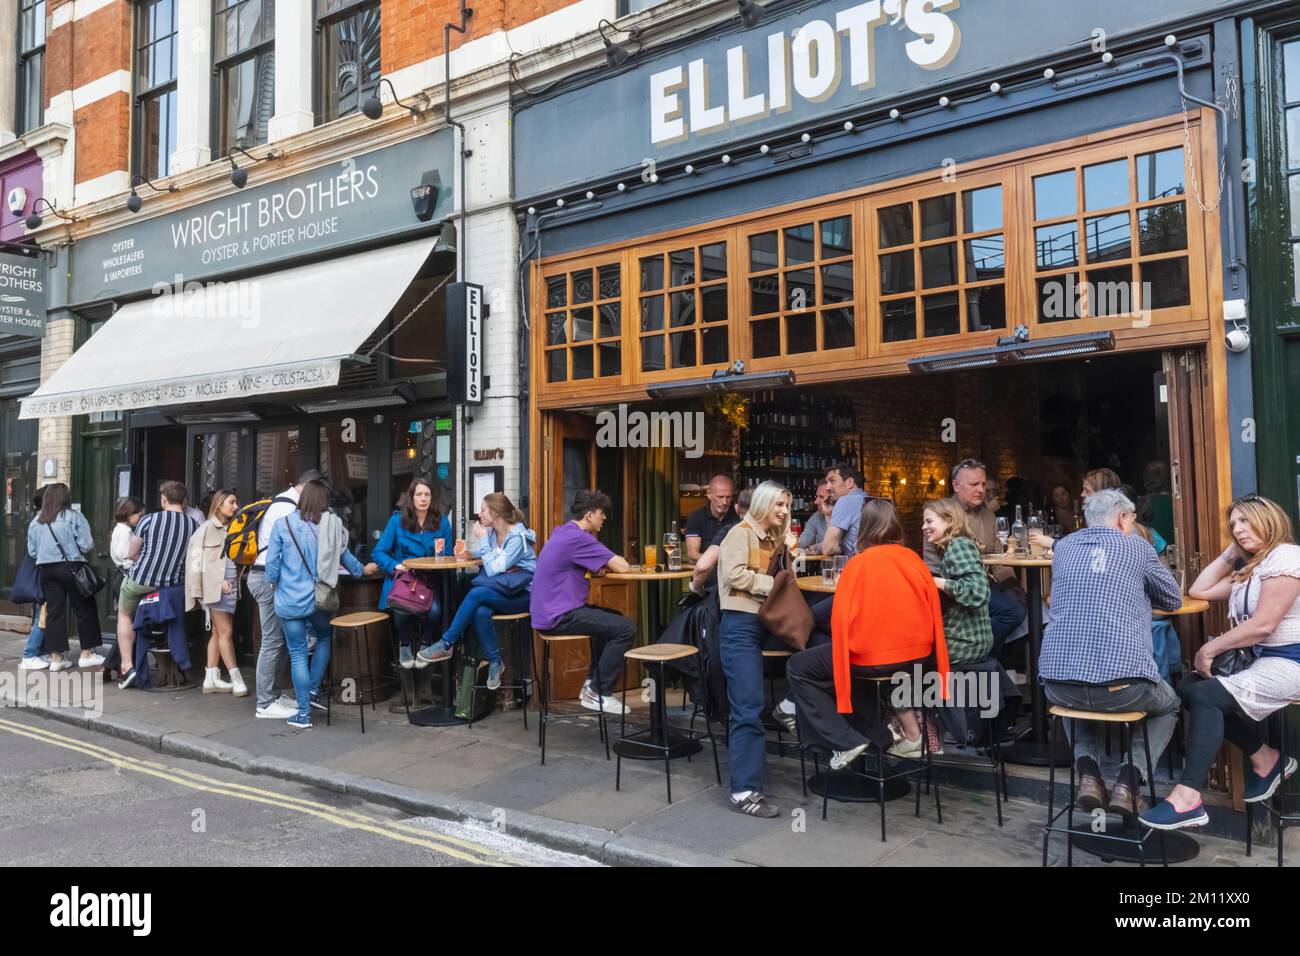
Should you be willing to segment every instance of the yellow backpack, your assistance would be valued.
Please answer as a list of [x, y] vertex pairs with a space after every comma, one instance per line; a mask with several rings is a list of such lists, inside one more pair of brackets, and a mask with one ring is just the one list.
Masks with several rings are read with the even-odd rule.
[[267, 544], [259, 544], [258, 531], [263, 517], [272, 504], [278, 502], [296, 504], [291, 497], [280, 496], [273, 498], [259, 500], [243, 506], [232, 519], [228, 525], [224, 548], [224, 554], [238, 566], [250, 566], [255, 564], [257, 558], [266, 548]]

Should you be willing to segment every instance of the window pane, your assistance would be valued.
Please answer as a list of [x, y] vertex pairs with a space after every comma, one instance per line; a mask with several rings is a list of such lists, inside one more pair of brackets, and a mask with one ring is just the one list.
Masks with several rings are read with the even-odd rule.
[[975, 190], [968, 190], [963, 193], [963, 231], [968, 232], [978, 232], [1002, 228], [1002, 190], [999, 185]]
[[702, 320], [706, 323], [726, 322], [728, 316], [728, 292], [726, 286], [721, 285], [703, 288], [700, 293], [702, 300]]
[[661, 371], [665, 369], [665, 361], [664, 340], [662, 336], [641, 338], [642, 358], [642, 372], [648, 372]]
[[915, 291], [915, 258], [912, 250], [880, 256], [881, 270], [881, 291], [885, 295]]
[[1132, 286], [1132, 266], [1126, 265], [1121, 267], [1095, 270], [1091, 270], [1086, 274], [1088, 303], [1088, 315], [1098, 317], [1133, 315], [1135, 305]]
[[1300, 301], [1300, 244], [1293, 243], [1291, 247], [1293, 262], [1293, 301]]
[[1137, 156], [1137, 185], [1139, 202], [1185, 194], [1185, 185], [1184, 153], [1181, 147], [1155, 153]]
[[1140, 252], [1144, 255], [1187, 249], [1187, 228], [1185, 203], [1180, 202], [1139, 209], [1139, 238]]
[[853, 297], [853, 262], [844, 262], [821, 267], [822, 289], [821, 304], [831, 304], [851, 301]]
[[799, 264], [809, 262], [815, 258], [814, 247], [814, 226], [810, 223], [784, 229], [785, 265]]
[[321, 29], [321, 100], [322, 120], [327, 121], [357, 112], [362, 100], [372, 91], [382, 72], [381, 53], [381, 20], [379, 3], [328, 23]]
[[913, 298], [902, 300], [882, 304], [882, 341], [889, 342], [912, 340], [916, 338], [916, 304]]
[[772, 232], [749, 236], [750, 258], [750, 271], [754, 272], [777, 268], [777, 234]]
[[933, 288], [956, 284], [957, 280], [957, 248], [955, 242], [937, 246], [925, 247], [921, 251], [923, 282], [923, 288]]
[[700, 250], [700, 263], [701, 281], [707, 281], [725, 278], [727, 274], [727, 259], [726, 242], [702, 246]]
[[670, 321], [671, 326], [675, 328], [695, 324], [695, 293], [689, 290], [684, 292], [676, 292], [670, 293], [671, 304]]
[[172, 90], [164, 93], [142, 98], [140, 102], [140, 122], [137, 130], [140, 172], [151, 178], [161, 178], [168, 175], [170, 154], [175, 149], [176, 117], [176, 92]]
[[617, 376], [621, 374], [621, 347], [618, 343], [598, 345], [600, 365], [599, 377]]
[[965, 281], [970, 282], [996, 279], [1005, 277], [1005, 243], [1003, 235], [995, 235], [965, 241]]
[[561, 349], [548, 352], [547, 357], [548, 382], [564, 382], [567, 376], [566, 350]]
[[1158, 309], [1189, 306], [1190, 302], [1190, 289], [1187, 259], [1161, 260], [1143, 263], [1141, 269], [1144, 295], [1150, 289], [1150, 309]]
[[766, 277], [750, 279], [751, 304], [750, 315], [760, 315], [779, 311], [780, 305], [777, 276], [766, 276]]
[[694, 283], [696, 274], [695, 251], [693, 247], [687, 249], [674, 251], [669, 254], [669, 283], [673, 288]]
[[572, 273], [572, 291], [574, 303], [590, 303], [593, 299], [593, 270], [588, 269]]
[[701, 333], [702, 345], [702, 364], [709, 365], [729, 362], [728, 332], [727, 328], [704, 328]]
[[1085, 219], [1085, 231], [1087, 246], [1087, 258], [1090, 263], [1128, 258], [1132, 255], [1131, 223], [1128, 213]]
[[754, 358], [772, 357], [780, 354], [780, 338], [779, 319], [773, 318], [751, 323], [752, 353]]
[[621, 268], [617, 263], [600, 267], [597, 271], [598, 277], [598, 284], [597, 297], [602, 300], [618, 298], [621, 294]]
[[1076, 214], [1077, 210], [1077, 200], [1075, 180], [1075, 173], [1073, 169], [1034, 178], [1035, 202], [1035, 218], [1041, 220]]
[[658, 295], [641, 299], [641, 320], [640, 327], [642, 332], [659, 331], [664, 328], [664, 306], [663, 297]]
[[855, 343], [854, 310], [849, 308], [827, 310], [822, 313], [823, 331], [823, 348], [827, 350], [853, 347]]
[[1300, 174], [1295, 174], [1288, 179], [1290, 202], [1290, 218], [1291, 230], [1290, 234], [1294, 237], [1300, 237]]
[[640, 259], [640, 287], [643, 292], [663, 289], [664, 275], [664, 263], [662, 255], [650, 257]]
[[880, 209], [878, 213], [880, 240], [881, 247], [890, 247], [911, 244], [914, 236], [912, 214], [912, 206], [910, 202]]
[[571, 312], [573, 342], [590, 341], [593, 336], [593, 313], [590, 307], [576, 308]]
[[794, 310], [800, 310], [811, 307], [815, 302], [814, 273], [812, 269], [802, 269], [785, 273], [785, 293], [784, 308]]
[[697, 364], [696, 353], [696, 336], [694, 331], [674, 333], [670, 335], [670, 349], [673, 368], [693, 367]]
[[221, 155], [226, 155], [234, 145], [247, 149], [267, 142], [267, 126], [274, 111], [274, 53], [259, 54], [222, 69], [220, 114], [222, 139], [220, 145]]
[[572, 376], [574, 380], [594, 378], [594, 358], [593, 347], [589, 345], [575, 347], [571, 349], [572, 361]]
[[1300, 39], [1288, 43], [1283, 47], [1285, 82], [1285, 94], [1287, 102], [1293, 102], [1300, 101]]
[[601, 304], [598, 308], [599, 318], [598, 337], [603, 338], [618, 337], [621, 333], [621, 307], [618, 302]]
[[1041, 270], [1072, 266], [1078, 263], [1077, 225], [1071, 222], [1036, 228], [1037, 268]]
[[1289, 108], [1286, 112], [1287, 159], [1289, 168], [1300, 168], [1300, 106]]
[[1073, 272], [1066, 275], [1037, 280], [1037, 287], [1039, 308], [1038, 321], [1043, 322], [1067, 321], [1079, 318], [1077, 280]]
[[786, 316], [787, 354], [812, 352], [816, 350], [816, 317], [813, 313]]
[[851, 255], [852, 250], [852, 217], [846, 216], [821, 222], [821, 258], [827, 259]]
[[967, 332], [979, 332], [1006, 328], [1006, 302], [1005, 287], [1001, 284], [966, 290]]
[[564, 307], [567, 303], [567, 279], [565, 275], [548, 277], [547, 282], [547, 308]]
[[956, 234], [956, 208], [954, 195], [945, 195], [922, 200], [920, 204], [921, 236], [923, 241], [948, 237]]
[[924, 297], [923, 301], [924, 313], [924, 336], [929, 337], [960, 333], [960, 322], [958, 294], [954, 292]]
[[559, 312], [547, 314], [547, 345], [553, 345], [566, 344], [566, 313]]
[[1084, 168], [1084, 176], [1085, 210], [1096, 210], [1129, 204], [1130, 200], [1127, 158]]

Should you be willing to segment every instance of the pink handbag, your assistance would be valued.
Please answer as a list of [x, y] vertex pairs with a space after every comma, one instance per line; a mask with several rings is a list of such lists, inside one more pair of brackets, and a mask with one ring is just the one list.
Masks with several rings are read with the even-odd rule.
[[389, 606], [397, 610], [416, 615], [427, 615], [432, 607], [433, 599], [433, 592], [428, 582], [410, 571], [401, 571], [395, 573], [394, 582], [387, 599]]

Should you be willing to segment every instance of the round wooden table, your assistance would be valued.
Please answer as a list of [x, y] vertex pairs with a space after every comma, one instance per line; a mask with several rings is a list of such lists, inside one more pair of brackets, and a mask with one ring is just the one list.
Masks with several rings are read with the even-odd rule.
[[1153, 614], [1158, 617], [1168, 617], [1188, 615], [1202, 613], [1208, 610], [1210, 606], [1209, 602], [1205, 600], [1184, 596], [1182, 605], [1178, 609], [1171, 611], [1154, 610]]
[[[425, 708], [410, 712], [407, 719], [418, 726], [447, 726], [465, 723], [463, 719], [456, 716], [453, 693], [451, 657], [442, 662], [442, 706]], [[409, 570], [421, 572], [456, 571], [481, 567], [480, 559], [452, 556], [413, 558], [400, 562]], [[451, 576], [443, 575], [441, 581], [442, 600], [441, 607], [442, 618], [441, 627], [445, 631], [450, 617], [451, 587]]]
[[800, 590], [821, 593], [834, 593], [836, 589], [836, 584], [826, 585], [823, 576], [819, 574], [817, 575], [803, 576], [797, 578], [797, 584]]

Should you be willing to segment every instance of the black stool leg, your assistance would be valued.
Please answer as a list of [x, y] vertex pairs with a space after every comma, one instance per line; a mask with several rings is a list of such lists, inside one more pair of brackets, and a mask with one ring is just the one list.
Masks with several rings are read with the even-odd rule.
[[328, 693], [326, 699], [327, 723], [327, 727], [332, 726], [332, 694], [334, 686], [334, 680], [333, 673], [335, 656], [332, 652], [330, 658], [327, 668]]
[[549, 682], [549, 663], [550, 647], [548, 641], [543, 641], [543, 652], [539, 707], [539, 743], [541, 751], [541, 765], [545, 765], [546, 735], [546, 727], [549, 714], [548, 702]]
[[531, 670], [531, 647], [525, 655], [524, 639], [524, 629], [521, 621], [515, 621], [512, 625], [515, 637], [516, 651], [516, 661], [521, 673], [518, 683], [523, 692], [522, 705], [524, 730], [528, 730], [528, 700], [530, 687], [529, 683]]
[[[1125, 757], [1129, 757], [1129, 765], [1131, 765], [1132, 749], [1132, 728], [1128, 723], [1120, 724], [1121, 760], [1121, 766], [1124, 766]], [[1140, 867], [1144, 869], [1146, 860], [1145, 843], [1142, 839], [1141, 826], [1135, 819], [1135, 826]], [[1134, 794], [1134, 809], [1136, 812], [1136, 794]]]
[[1069, 802], [1067, 812], [1067, 868], [1072, 868], [1073, 830], [1073, 814], [1076, 798], [1076, 763], [1077, 721], [1070, 719], [1070, 743], [1071, 755], [1069, 789]]
[[[658, 683], [656, 687], [652, 707], [658, 708], [660, 717], [661, 743], [663, 748], [666, 774], [667, 802], [672, 804], [671, 791], [671, 763], [668, 728], [668, 718], [664, 687], [666, 676], [666, 669], [664, 661], [658, 661]], [[624, 684], [624, 695], [626, 692], [626, 678]]]
[[[602, 708], [598, 711], [598, 724], [602, 741], [604, 742], [607, 762], [611, 759], [609, 735], [609, 730], [603, 706], [604, 694], [598, 691], [597, 696]], [[590, 652], [590, 658], [597, 677], [599, 677], [598, 662], [598, 650], [595, 637], [589, 638]], [[626, 688], [626, 677], [624, 683], [624, 692]]]
[[[625, 657], [624, 663], [622, 697], [621, 695], [624, 712], [620, 716], [620, 745], [626, 741], [626, 700], [627, 678], [627, 661]], [[622, 745], [616, 748], [618, 754], [616, 762], [616, 791], [621, 790], [621, 771]]]
[[[1153, 767], [1150, 753], [1148, 728], [1146, 718], [1141, 723], [1146, 758], [1148, 785], [1151, 802], [1151, 806], [1155, 807], [1156, 797], [1154, 783]], [[1162, 866], [1168, 867], [1167, 852], [1163, 831], [1155, 831], [1160, 849]], [[1135, 819], [1135, 824], [1138, 828], [1138, 838], [1142, 838], [1141, 823], [1137, 819], [1137, 796], [1135, 791], [1133, 799], [1133, 807]]]
[[[1047, 827], [1044, 828], [1042, 864], [1045, 869], [1048, 864], [1048, 858], [1049, 842], [1051, 834], [1050, 828], [1054, 822], [1053, 814], [1054, 808], [1055, 782], [1055, 760], [1049, 760], [1048, 819]], [[1059, 743], [1058, 726], [1058, 719], [1053, 715], [1050, 719], [1050, 723], [1048, 736], [1050, 743], [1049, 753], [1055, 753]]]
[[[823, 795], [822, 818], [825, 822], [827, 815], [829, 792], [831, 786], [832, 774], [828, 762], [828, 769], [823, 778]], [[819, 756], [814, 753], [814, 766], [815, 774], [820, 775]]]
[[[938, 825], [942, 825], [942, 812], [940, 792], [940, 785], [936, 775], [933, 782], [936, 810], [936, 819]], [[926, 754], [927, 765], [926, 776], [928, 786], [933, 769], [932, 763], [933, 753], [928, 750], [928, 728], [926, 732], [927, 749]], [[923, 709], [922, 714], [926, 713]]]
[[999, 828], [1003, 827], [1002, 794], [1001, 782], [999, 778], [1000, 764], [1000, 753], [997, 742], [994, 738], [994, 728], [992, 719], [985, 719], [986, 735], [990, 742], [989, 753], [992, 764], [994, 788], [995, 794], [997, 818]]
[[[367, 674], [369, 674], [369, 624], [361, 629], [361, 641], [357, 641], [354, 636], [354, 661], [361, 652], [362, 644], [364, 641], [364, 659], [366, 663]], [[365, 699], [361, 696], [360, 685], [361, 664], [358, 660], [356, 664], [358, 703], [362, 734], [365, 735], [365, 724], [364, 711]], [[369, 689], [369, 694], [372, 710], [374, 709], [374, 690], [372, 685]]]

